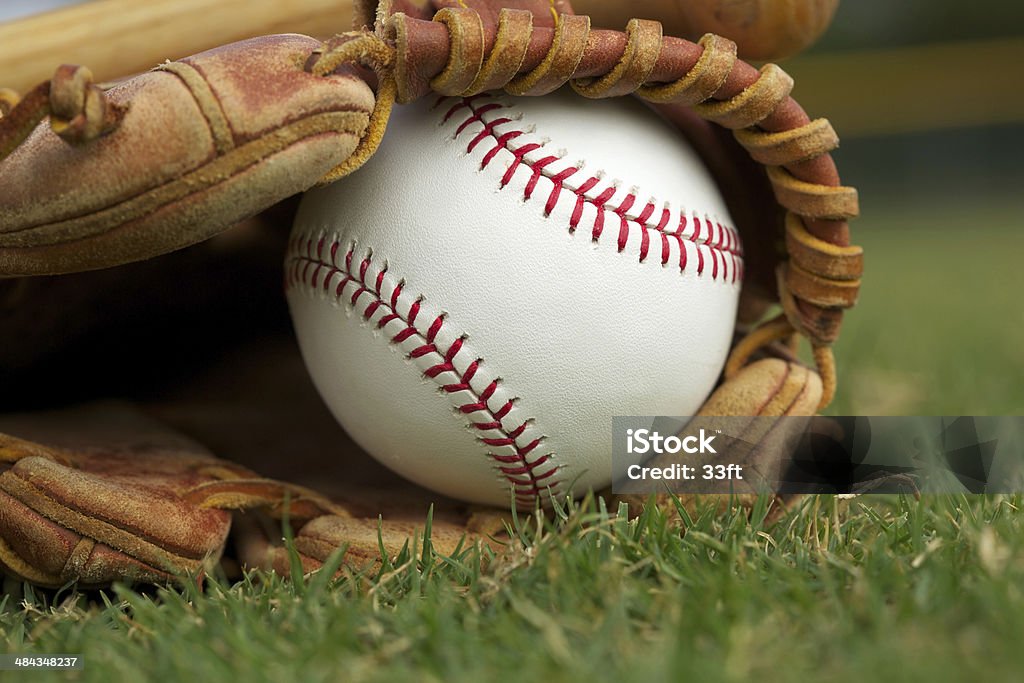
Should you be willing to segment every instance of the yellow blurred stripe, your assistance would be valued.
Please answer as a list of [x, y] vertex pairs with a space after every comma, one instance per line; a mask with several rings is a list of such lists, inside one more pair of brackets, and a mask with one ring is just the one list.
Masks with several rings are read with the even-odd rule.
[[825, 53], [797, 58], [785, 62], [784, 67], [797, 81], [793, 94], [812, 118], [823, 116], [830, 119], [841, 137], [902, 133], [950, 128], [1024, 122], [1024, 39], [1014, 39], [934, 44], [883, 50]]

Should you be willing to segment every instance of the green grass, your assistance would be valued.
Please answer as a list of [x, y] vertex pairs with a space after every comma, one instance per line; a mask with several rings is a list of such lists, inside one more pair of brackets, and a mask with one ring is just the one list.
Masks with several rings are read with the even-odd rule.
[[[590, 504], [543, 526], [527, 520], [510, 551], [485, 562], [478, 556], [439, 558], [415, 548], [379, 574], [330, 582], [255, 575], [236, 585], [214, 582], [203, 592], [113, 590], [101, 595], [27, 593], [22, 600], [9, 595], [0, 605], [0, 651], [12, 653], [82, 653], [88, 668], [76, 675], [0, 673], [0, 680], [356, 681], [483, 680], [563, 681], [928, 680], [1018, 680], [1024, 668], [1024, 524], [1020, 498], [946, 496], [922, 499], [878, 498], [839, 503], [829, 498], [812, 499], [771, 527], [742, 514], [705, 511], [683, 532], [654, 510], [633, 521]], [[1023, 235], [1016, 205], [989, 205], [985, 212], [956, 207], [954, 199], [904, 210], [867, 206], [857, 238], [867, 249], [867, 271], [861, 304], [849, 317], [838, 350], [841, 390], [833, 412], [860, 414], [1018, 414], [1024, 411], [1024, 305]]]
[[654, 509], [633, 520], [588, 504], [555, 523], [526, 520], [517, 537], [522, 544], [484, 563], [477, 553], [448, 559], [413, 550], [375, 576], [291, 581], [256, 575], [234, 586], [214, 583], [203, 593], [162, 591], [146, 596], [120, 587], [106, 595], [107, 604], [72, 595], [45, 600], [31, 592], [23, 603], [8, 601], [0, 613], [0, 648], [13, 653], [78, 652], [87, 658], [80, 680], [300, 680], [304, 681], [487, 680], [558, 681], [599, 680], [836, 680], [1016, 680], [1024, 663], [1019, 643], [1024, 629], [1024, 532], [1019, 498], [892, 498], [838, 503], [833, 499], [813, 499], [770, 528], [760, 523], [761, 508], [752, 517], [705, 508], [685, 534]]

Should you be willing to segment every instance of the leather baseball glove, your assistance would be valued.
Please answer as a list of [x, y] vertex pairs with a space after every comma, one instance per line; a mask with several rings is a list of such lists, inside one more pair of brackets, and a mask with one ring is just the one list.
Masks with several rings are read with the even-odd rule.
[[[291, 337], [280, 287], [280, 265], [296, 193], [350, 174], [372, 155], [384, 134], [391, 107], [434, 92], [458, 98], [498, 88], [518, 96], [542, 96], [566, 84], [586, 98], [637, 95], [688, 137], [718, 180], [744, 238], [747, 263], [735, 344], [720, 384], [701, 412], [706, 415], [808, 416], [830, 402], [836, 386], [832, 351], [844, 311], [856, 301], [862, 265], [861, 249], [850, 244], [847, 221], [857, 215], [856, 190], [842, 186], [830, 154], [839, 141], [826, 119], [811, 120], [790, 95], [794, 81], [772, 63], [758, 69], [737, 58], [736, 43], [710, 33], [695, 41], [665, 36], [657, 21], [631, 19], [623, 32], [598, 28], [563, 0], [399, 0], [360, 4], [356, 30], [323, 43], [301, 35], [274, 35], [243, 41], [170, 63], [107, 88], [93, 83], [87, 68], [65, 66], [23, 97], [0, 90], [0, 378], [0, 570], [41, 586], [101, 586], [116, 580], [159, 582], [200, 574], [221, 558], [234, 525], [233, 555], [249, 565], [285, 570], [289, 559], [276, 541], [286, 516], [305, 569], [314, 570], [340, 547], [358, 565], [396, 554], [421, 528], [432, 506], [431, 543], [446, 554], [474, 542], [500, 543], [504, 511], [477, 509], [418, 489], [383, 470], [346, 438], [311, 388]], [[795, 356], [800, 337], [809, 340], [816, 367], [804, 367]]]

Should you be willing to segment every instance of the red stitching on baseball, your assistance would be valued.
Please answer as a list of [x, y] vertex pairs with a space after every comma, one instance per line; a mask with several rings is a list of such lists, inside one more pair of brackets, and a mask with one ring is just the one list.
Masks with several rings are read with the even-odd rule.
[[[555, 454], [549, 451], [530, 461], [527, 457], [540, 446], [545, 437], [535, 438], [523, 446], [518, 441], [531, 423], [529, 419], [514, 425], [505, 425], [504, 420], [513, 407], [514, 400], [508, 400], [498, 410], [492, 410], [487, 403], [497, 390], [500, 380], [492, 379], [483, 391], [477, 393], [470, 383], [484, 364], [482, 359], [474, 359], [460, 375], [453, 362], [464, 347], [464, 337], [458, 337], [445, 349], [435, 341], [445, 323], [445, 315], [441, 314], [432, 321], [424, 335], [414, 325], [422, 309], [422, 297], [415, 298], [404, 315], [398, 311], [398, 304], [405, 282], [399, 280], [389, 298], [383, 294], [387, 265], [368, 283], [367, 276], [372, 264], [372, 252], [368, 252], [353, 270], [355, 245], [346, 250], [343, 269], [337, 266], [340, 242], [335, 238], [328, 249], [329, 259], [325, 257], [325, 237], [316, 240], [295, 238], [291, 241], [285, 281], [286, 290], [301, 285], [313, 290], [328, 293], [332, 279], [341, 276], [333, 294], [338, 301], [347, 301], [354, 309], [362, 296], [367, 295], [370, 300], [360, 315], [368, 323], [378, 311], [385, 311], [375, 327], [383, 330], [389, 323], [398, 321], [402, 326], [390, 336], [390, 342], [396, 345], [418, 336], [420, 343], [407, 355], [412, 360], [435, 354], [441, 360], [422, 372], [425, 377], [435, 380], [447, 395], [466, 391], [472, 400], [455, 407], [459, 413], [469, 417], [468, 426], [481, 432], [498, 432], [498, 437], [477, 437], [478, 441], [488, 447], [487, 455], [494, 461], [497, 471], [510, 485], [518, 503], [532, 506], [540, 494], [558, 495], [563, 482], [551, 479], [561, 467], [550, 462]], [[447, 373], [457, 375], [458, 382], [444, 383], [441, 377]], [[495, 452], [493, 448], [512, 448], [516, 453], [507, 455]], [[344, 288], [351, 285], [353, 294], [343, 299]]]
[[[620, 253], [627, 248], [631, 224], [640, 228], [640, 262], [646, 261], [650, 254], [652, 232], [658, 234], [662, 266], [669, 264], [670, 245], [674, 240], [680, 252], [678, 268], [683, 273], [689, 263], [685, 243], [693, 243], [697, 256], [697, 275], [703, 275], [707, 267], [704, 251], [710, 252], [710, 277], [715, 281], [720, 279], [735, 283], [743, 278], [742, 248], [735, 229], [706, 218], [707, 236], [702, 238], [702, 220], [694, 214], [692, 218], [694, 233], [691, 237], [684, 234], [689, 220], [681, 214], [677, 229], [669, 232], [670, 211], [664, 207], [656, 226], [649, 223], [657, 208], [652, 202], [648, 202], [637, 217], [627, 215], [638, 199], [635, 194], [629, 193], [617, 207], [608, 203], [617, 192], [615, 187], [607, 187], [595, 197], [588, 196], [588, 192], [601, 182], [599, 177], [590, 177], [574, 190], [565, 183], [581, 169], [570, 167], [554, 173], [547, 168], [560, 160], [558, 156], [547, 156], [532, 162], [525, 158], [527, 154], [541, 148], [542, 144], [531, 142], [513, 148], [512, 141], [528, 132], [520, 129], [496, 133], [495, 128], [514, 121], [506, 116], [487, 121], [485, 114], [507, 108], [506, 104], [491, 100], [491, 95], [484, 93], [456, 101], [443, 115], [443, 122], [447, 122], [464, 109], [468, 115], [456, 128], [455, 137], [459, 138], [474, 122], [483, 125], [467, 145], [467, 153], [473, 152], [483, 140], [491, 138], [494, 144], [481, 159], [480, 168], [485, 169], [501, 151], [508, 151], [513, 157], [499, 184], [502, 189], [508, 186], [518, 169], [524, 165], [531, 171], [524, 190], [524, 199], [531, 200], [541, 176], [553, 182], [553, 188], [545, 200], [544, 213], [547, 217], [553, 212], [564, 190], [576, 196], [568, 230], [574, 233], [580, 223], [585, 205], [590, 204], [597, 210], [591, 233], [592, 240], [597, 243], [604, 231], [606, 214], [618, 217], [617, 249]], [[447, 101], [443, 97], [437, 104]]]

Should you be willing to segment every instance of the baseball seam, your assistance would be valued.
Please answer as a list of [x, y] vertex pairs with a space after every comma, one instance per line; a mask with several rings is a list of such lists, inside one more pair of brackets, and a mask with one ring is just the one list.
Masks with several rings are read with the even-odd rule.
[[[414, 298], [404, 314], [399, 309], [400, 299], [407, 285], [404, 280], [393, 281], [386, 263], [369, 282], [367, 276], [372, 264], [372, 251], [355, 264], [355, 242], [345, 250], [342, 267], [337, 264], [342, 241], [335, 235], [328, 248], [326, 235], [315, 239], [309, 234], [292, 237], [285, 277], [286, 290], [302, 285], [312, 292], [327, 295], [356, 311], [360, 298], [368, 301], [359, 316], [389, 337], [391, 343], [412, 349], [406, 355], [407, 360], [429, 363], [422, 375], [437, 384], [451, 399], [456, 410], [467, 418], [469, 428], [489, 435], [476, 438], [487, 447], [487, 454], [502, 478], [511, 486], [518, 503], [532, 505], [542, 493], [559, 494], [563, 483], [555, 476], [561, 467], [553, 463], [556, 454], [548, 451], [530, 461], [528, 456], [542, 446], [545, 436], [522, 438], [532, 422], [532, 417], [509, 425], [509, 415], [517, 399], [511, 397], [495, 409], [489, 404], [501, 382], [500, 378], [492, 378], [481, 392], [470, 384], [484, 363], [482, 358], [471, 359], [461, 373], [456, 368], [467, 360], [464, 334], [445, 347], [437, 340], [447, 320], [444, 312], [432, 320], [429, 326], [418, 325], [423, 297]], [[468, 394], [468, 400], [458, 400]]]
[[[492, 95], [486, 93], [460, 99], [445, 113], [442, 124], [455, 123], [451, 119], [464, 109], [468, 115], [457, 124], [454, 138], [459, 139], [474, 122], [483, 126], [466, 145], [466, 153], [471, 154], [487, 139], [493, 144], [480, 160], [480, 170], [486, 169], [503, 150], [512, 155], [512, 161], [501, 178], [499, 187], [503, 190], [509, 187], [516, 172], [522, 167], [531, 172], [523, 191], [524, 202], [533, 199], [541, 176], [554, 184], [544, 203], [544, 215], [548, 219], [564, 196], [573, 203], [568, 229], [573, 234], [581, 223], [585, 206], [589, 205], [597, 209], [590, 235], [594, 243], [599, 243], [607, 224], [618, 221], [617, 250], [621, 254], [629, 244], [630, 226], [639, 227], [640, 241], [639, 262], [644, 263], [651, 254], [652, 242], [660, 244], [660, 260], [663, 267], [667, 266], [671, 257], [671, 243], [675, 242], [679, 251], [678, 268], [683, 274], [691, 263], [686, 244], [691, 245], [696, 257], [696, 274], [703, 277], [710, 261], [710, 276], [713, 281], [721, 280], [733, 284], [743, 279], [742, 247], [737, 231], [705, 216], [703, 220], [695, 213], [689, 217], [680, 211], [676, 227], [669, 230], [673, 212], [665, 205], [654, 223], [657, 206], [651, 199], [638, 210], [638, 198], [635, 192], [627, 192], [617, 206], [610, 203], [619, 190], [613, 183], [602, 187], [601, 175], [592, 175], [574, 188], [568, 181], [582, 171], [581, 166], [571, 165], [556, 171], [562, 160], [557, 154], [528, 159], [530, 154], [543, 149], [546, 142], [528, 142], [515, 146], [514, 141], [529, 133], [524, 128], [505, 127], [518, 121], [503, 114], [511, 107], [493, 99]], [[439, 106], [451, 98], [440, 98], [434, 107]]]

